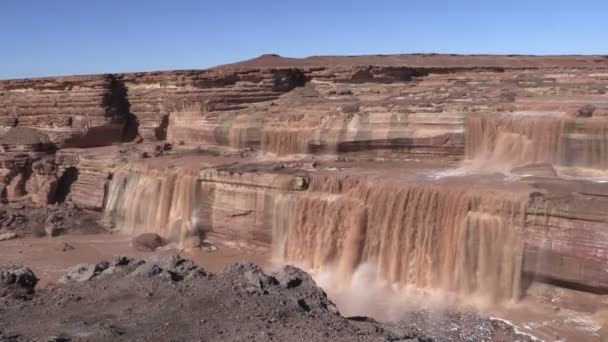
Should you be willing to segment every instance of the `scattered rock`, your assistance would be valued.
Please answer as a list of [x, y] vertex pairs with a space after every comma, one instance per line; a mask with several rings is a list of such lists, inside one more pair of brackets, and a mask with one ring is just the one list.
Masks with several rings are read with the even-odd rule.
[[164, 245], [164, 240], [158, 235], [154, 233], [146, 233], [138, 236], [133, 239], [132, 242], [133, 247], [139, 251], [146, 252], [152, 252], [158, 248]]
[[12, 291], [28, 293], [32, 293], [38, 281], [38, 279], [30, 269], [21, 265], [10, 265], [6, 266], [0, 266], [0, 297], [5, 295], [7, 291]]
[[19, 237], [20, 236], [16, 233], [11, 232], [7, 232], [7, 233], [0, 234], [0, 241], [3, 241], [15, 239]]
[[250, 262], [238, 262], [240, 263], [233, 264], [229, 266], [222, 271], [222, 276], [234, 277], [242, 281], [244, 286], [253, 286], [255, 289], [264, 290], [274, 285], [278, 285], [278, 281], [274, 277], [266, 275], [260, 267]]
[[60, 278], [59, 283], [79, 282], [83, 282], [91, 280], [92, 278], [101, 273], [109, 267], [109, 263], [105, 262], [103, 262], [96, 264], [80, 264], [72, 268], [67, 274]]
[[278, 272], [273, 273], [273, 275], [277, 280], [281, 286], [288, 289], [297, 287], [304, 283], [305, 283], [309, 286], [315, 284], [313, 279], [309, 274], [298, 268], [289, 265], [282, 267]]
[[297, 304], [301, 309], [302, 309], [307, 312], [310, 312], [311, 310], [310, 306], [307, 304], [305, 299], [301, 298], [296, 300]]
[[145, 261], [128, 257], [122, 256], [117, 257], [117, 258], [110, 262], [108, 268], [104, 270], [101, 274], [103, 276], [108, 276], [113, 275], [120, 274], [124, 275], [129, 274], [145, 263]]

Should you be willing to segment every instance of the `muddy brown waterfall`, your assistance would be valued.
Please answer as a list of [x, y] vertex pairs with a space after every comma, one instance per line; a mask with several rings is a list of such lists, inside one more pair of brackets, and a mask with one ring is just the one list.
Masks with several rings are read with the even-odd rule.
[[495, 192], [461, 186], [416, 183], [384, 184], [380, 181], [372, 183], [349, 177], [313, 177], [309, 193], [277, 198], [274, 234], [277, 244], [274, 249], [275, 258], [291, 262], [303, 263], [307, 268], [318, 269], [329, 266], [336, 268], [344, 285], [360, 264], [373, 264], [383, 279], [400, 286], [412, 285], [419, 288], [438, 288], [465, 295], [474, 294], [495, 301], [512, 299], [519, 296], [522, 252], [522, 233], [527, 193]]
[[474, 170], [508, 171], [515, 166], [534, 163], [548, 163], [558, 166], [604, 169], [608, 166], [608, 123], [603, 118], [581, 119], [567, 117], [559, 113], [524, 113], [483, 114], [471, 115], [466, 118], [466, 156]]
[[172, 241], [183, 243], [190, 237], [202, 234], [201, 228], [203, 224], [201, 210], [205, 192], [196, 172], [185, 169], [168, 167], [159, 170], [155, 169], [144, 163], [127, 164], [115, 172], [109, 187], [105, 209], [107, 219], [118, 229], [125, 233], [136, 234], [147, 232], [154, 232]]

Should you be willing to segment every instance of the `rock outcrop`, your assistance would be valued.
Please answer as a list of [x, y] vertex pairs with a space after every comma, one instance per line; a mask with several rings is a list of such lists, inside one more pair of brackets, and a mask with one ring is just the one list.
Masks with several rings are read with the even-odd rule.
[[53, 155], [54, 151], [48, 136], [35, 129], [24, 127], [14, 127], [0, 138], [0, 144], [3, 153], [0, 157], [0, 201], [5, 202], [15, 202], [28, 200], [39, 206], [43, 206], [53, 201], [57, 185], [56, 169]]
[[[339, 313], [324, 291], [302, 270], [292, 267], [283, 268], [269, 275], [254, 263], [240, 263], [232, 265], [214, 275], [178, 255], [168, 255], [157, 259], [141, 260], [121, 257], [109, 262], [77, 266], [66, 275], [66, 281], [35, 292], [30, 302], [12, 301], [3, 302], [3, 313], [0, 317], [0, 339], [12, 341], [50, 340], [54, 341], [82, 339], [119, 341], [146, 340], [273, 341], [277, 340], [336, 341], [408, 341], [415, 342], [492, 340], [498, 338], [514, 341], [536, 341], [533, 337], [519, 332], [504, 322], [471, 313], [442, 315], [440, 320], [427, 312], [415, 312], [406, 322], [382, 323], [366, 317], [345, 317]], [[4, 287], [4, 278], [0, 278], [0, 292]], [[4, 276], [5, 267], [0, 267], [0, 277]], [[105, 317], [102, 323], [98, 320], [100, 316]]]

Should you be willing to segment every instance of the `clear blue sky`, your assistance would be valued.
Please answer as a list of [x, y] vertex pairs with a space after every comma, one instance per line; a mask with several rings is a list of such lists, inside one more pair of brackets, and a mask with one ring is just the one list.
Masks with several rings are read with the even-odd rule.
[[368, 54], [426, 52], [449, 53], [546, 54], [608, 54], [608, 0], [381, 0], [369, 1], [347, 0], [220, 0], [216, 1], [172, 0], [159, 1], [151, 0], [2, 0], [0, 4], [0, 79], [36, 76], [191, 68], [201, 68], [251, 58], [264, 53], [274, 53], [294, 57], [323, 54]]

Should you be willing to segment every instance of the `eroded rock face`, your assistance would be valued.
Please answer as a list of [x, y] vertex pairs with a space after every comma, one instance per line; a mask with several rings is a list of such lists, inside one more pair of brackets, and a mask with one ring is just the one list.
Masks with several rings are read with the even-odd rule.
[[82, 208], [96, 210], [100, 210], [104, 207], [105, 194], [113, 173], [118, 167], [132, 161], [162, 154], [155, 144], [128, 144], [103, 147], [82, 149], [61, 149], [56, 154], [56, 162], [58, 166], [58, 192], [57, 201], [61, 202], [66, 200]]
[[[318, 227], [343, 232], [340, 240], [372, 246], [374, 238], [382, 238], [383, 251], [368, 247], [364, 256], [378, 255], [384, 278], [418, 284], [434, 282], [408, 279], [396, 260], [445, 260], [445, 270], [454, 270], [447, 263], [462, 261], [456, 251], [453, 258], [446, 258], [427, 247], [402, 250], [387, 243], [400, 236], [420, 237], [444, 229], [437, 239], [460, 231], [458, 242], [474, 244], [466, 249], [487, 253], [475, 239], [463, 239], [481, 226], [497, 226], [490, 223], [517, 221], [500, 227], [512, 227], [523, 234], [513, 239], [522, 243], [517, 253], [494, 259], [511, 260], [524, 272], [555, 282], [590, 286], [593, 291], [606, 289], [606, 225], [605, 204], [595, 185], [584, 179], [588, 173], [601, 174], [606, 165], [608, 118], [600, 114], [608, 110], [606, 60], [558, 58], [420, 56], [290, 59], [272, 56], [212, 70], [141, 73], [12, 81], [0, 81], [0, 120], [6, 141], [0, 161], [2, 200], [11, 203], [23, 201], [39, 206], [52, 202], [66, 202], [81, 208], [106, 211], [106, 218], [115, 228], [135, 234], [153, 232], [170, 241], [195, 242], [209, 232], [228, 240], [246, 240], [283, 246], [285, 235], [273, 228], [294, 223], [293, 231], [319, 233]], [[341, 246], [344, 255], [335, 256], [333, 243], [316, 243], [315, 254], [297, 251], [307, 241], [291, 241], [293, 262], [330, 263], [345, 256], [350, 273], [364, 257]], [[438, 215], [462, 220], [429, 224], [436, 213], [414, 210], [404, 217], [411, 203], [433, 203], [429, 210], [459, 209], [457, 215]], [[282, 220], [284, 212], [294, 206], [304, 212], [324, 211], [324, 217]], [[469, 182], [444, 171], [466, 158]], [[15, 127], [37, 129], [24, 135], [39, 139], [27, 144], [14, 144]], [[491, 200], [505, 193], [504, 186], [522, 195], [504, 207]], [[379, 205], [370, 199], [371, 194], [390, 196], [393, 206]], [[444, 192], [434, 190], [435, 182], [422, 180], [449, 178]], [[412, 219], [412, 227], [432, 227], [422, 234], [404, 228], [402, 223]], [[503, 216], [513, 202], [522, 207], [517, 217]], [[469, 194], [477, 185], [469, 179], [479, 180], [486, 192]], [[518, 180], [499, 178], [491, 173], [518, 174]], [[387, 194], [376, 194], [374, 186], [362, 187], [363, 183], [380, 185]], [[376, 227], [390, 227], [375, 236], [365, 235]], [[159, 273], [158, 265], [147, 268], [146, 275]], [[466, 184], [454, 191], [451, 182]], [[412, 258], [406, 254], [412, 250], [421, 252]], [[417, 225], [416, 217], [429, 218]], [[326, 162], [320, 168], [315, 158]]]
[[0, 116], [4, 121], [7, 128], [14, 126], [35, 128], [47, 134], [52, 142], [59, 146], [68, 146], [81, 147], [105, 145], [122, 140], [122, 133], [125, 119], [120, 97], [115, 90], [116, 81], [109, 75], [31, 79], [0, 81]]
[[303, 84], [306, 77], [301, 71], [294, 69], [275, 70], [271, 69], [258, 70], [260, 69], [237, 71], [190, 71], [125, 74], [117, 76], [123, 82], [128, 93], [128, 99], [130, 106], [130, 112], [135, 116], [138, 134], [145, 140], [166, 140], [170, 113], [191, 106], [195, 106], [206, 112], [222, 113], [229, 110], [236, 110], [246, 108], [252, 103], [274, 100], [281, 94]]
[[608, 192], [608, 188], [603, 183], [567, 181], [552, 179], [530, 179], [534, 187], [541, 191], [533, 196], [528, 208], [527, 229], [529, 256], [524, 260], [524, 269], [531, 274], [555, 282], [567, 282], [577, 288], [593, 292], [605, 293], [608, 288], [608, 274], [605, 270], [606, 256], [608, 236], [605, 227], [607, 202], [605, 197]]
[[22, 127], [16, 127], [10, 129], [7, 133], [0, 137], [0, 144], [3, 152], [0, 158], [0, 185], [2, 201], [7, 202], [29, 201], [38, 206], [43, 206], [53, 201], [57, 186], [56, 167], [54, 159], [54, 150], [48, 135], [35, 129]]

